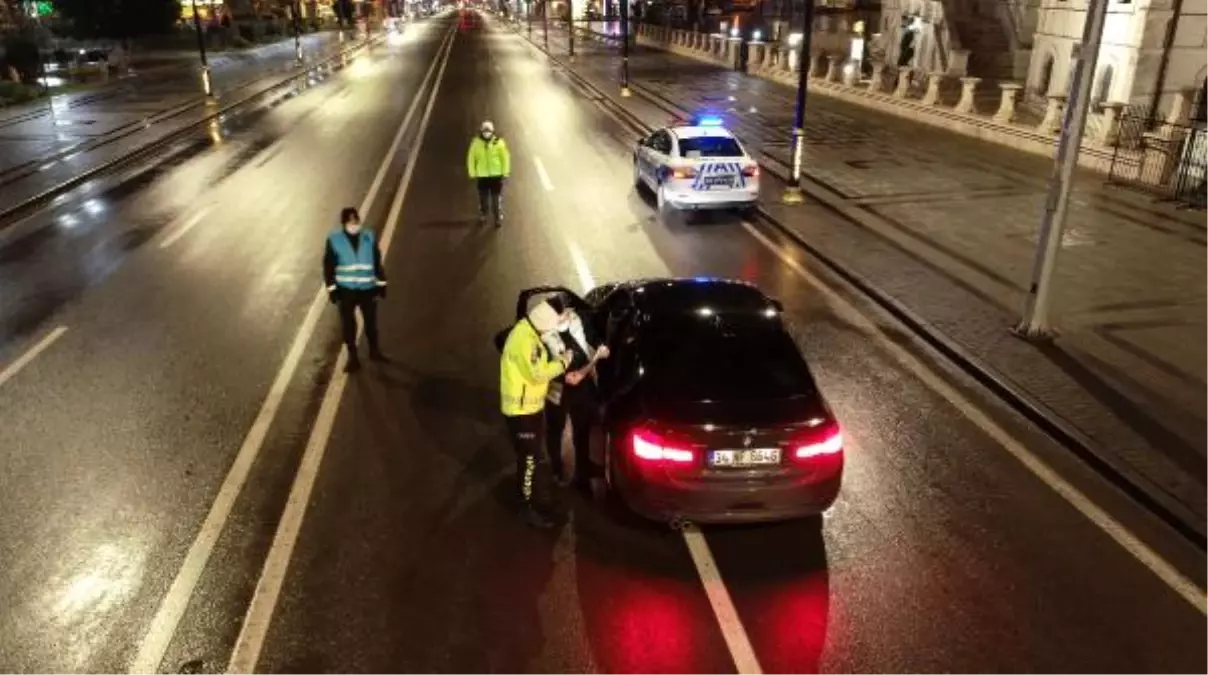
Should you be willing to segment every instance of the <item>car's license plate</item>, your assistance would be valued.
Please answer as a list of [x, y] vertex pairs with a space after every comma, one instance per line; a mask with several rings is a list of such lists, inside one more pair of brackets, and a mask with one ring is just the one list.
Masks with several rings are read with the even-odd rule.
[[775, 465], [780, 463], [780, 448], [755, 448], [740, 450], [721, 450], [713, 451], [710, 456], [710, 465], [716, 467], [730, 467], [737, 468], [757, 466]]
[[710, 189], [730, 189], [733, 185], [733, 180], [731, 176], [715, 176], [705, 178], [705, 186]]

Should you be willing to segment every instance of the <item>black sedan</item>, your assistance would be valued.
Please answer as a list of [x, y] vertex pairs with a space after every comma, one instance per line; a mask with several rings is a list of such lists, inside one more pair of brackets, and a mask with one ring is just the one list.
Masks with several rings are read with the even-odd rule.
[[604, 469], [599, 491], [618, 498], [637, 514], [661, 521], [684, 520], [703, 523], [772, 521], [817, 515], [832, 505], [839, 492], [844, 461], [841, 429], [781, 318], [781, 306], [753, 286], [740, 282], [710, 279], [657, 279], [606, 285], [592, 290], [585, 298], [597, 335], [604, 335], [613, 355], [599, 364], [597, 377], [602, 401], [598, 429], [593, 430], [592, 456]]

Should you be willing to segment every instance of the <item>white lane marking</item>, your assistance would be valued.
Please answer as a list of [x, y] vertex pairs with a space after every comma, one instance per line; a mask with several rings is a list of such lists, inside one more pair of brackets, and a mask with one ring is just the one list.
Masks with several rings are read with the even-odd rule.
[[820, 291], [836, 309], [846, 314], [858, 325], [862, 325], [875, 341], [903, 367], [933, 391], [947, 401], [1085, 517], [1110, 537], [1201, 613], [1208, 613], [1208, 598], [1202, 590], [1136, 536], [1019, 442], [978, 407], [905, 349], [885, 336], [878, 327], [851, 303], [825, 284], [748, 222], [743, 222], [744, 229], [805, 280]]
[[568, 240], [567, 245], [581, 284], [585, 292], [589, 291], [596, 286], [594, 278], [587, 263], [582, 251], [577, 244]]
[[29, 348], [23, 354], [0, 371], [0, 386], [2, 386], [15, 376], [26, 366], [61, 337], [68, 330], [66, 326], [58, 326]]
[[709, 548], [701, 532], [695, 526], [687, 525], [682, 533], [711, 605], [729, 651], [733, 659], [738, 673], [742, 675], [758, 675], [762, 673], [761, 667]]
[[164, 250], [171, 246], [186, 234], [202, 220], [213, 209], [212, 205], [203, 208], [188, 218], [173, 232], [162, 241], [159, 246], [160, 250]]
[[533, 158], [540, 181], [545, 189], [548, 191], [552, 191], [555, 189], [549, 175], [539, 157], [534, 156]]
[[[257, 665], [286, 576], [336, 418], [348, 377], [344, 370], [347, 360], [346, 350], [341, 350], [335, 364], [335, 370], [322, 399], [320, 408], [271, 546], [227, 668], [227, 673], [252, 673]], [[412, 176], [425, 139], [425, 134], [443, 77], [452, 45], [445, 51], [432, 93], [418, 127], [416, 145], [407, 163], [387, 219], [381, 240], [382, 256], [386, 258]], [[363, 325], [358, 328], [358, 341], [363, 331]]]
[[[320, 289], [312, 302], [277, 376], [222, 485], [208, 514], [186, 556], [181, 568], [160, 605], [130, 667], [130, 673], [157, 673], [165, 653], [230, 514], [234, 504], [246, 481], [305, 349], [316, 328], [327, 298], [325, 290]], [[394, 158], [397, 153], [430, 78], [435, 71], [436, 60], [434, 60], [378, 171], [359, 212], [367, 213], [375, 201]]]

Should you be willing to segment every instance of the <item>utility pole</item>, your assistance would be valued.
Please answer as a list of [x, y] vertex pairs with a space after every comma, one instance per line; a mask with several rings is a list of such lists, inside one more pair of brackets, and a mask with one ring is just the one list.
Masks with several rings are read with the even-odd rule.
[[621, 87], [620, 95], [624, 97], [632, 96], [629, 87], [629, 49], [630, 35], [629, 0], [621, 0], [620, 15], [622, 27], [622, 54]]
[[212, 86], [210, 69], [208, 63], [206, 50], [205, 39], [197, 6], [196, 0], [191, 0], [191, 6], [198, 47], [201, 69], [202, 81], [204, 94], [207, 98], [212, 99], [214, 95]]
[[301, 28], [300, 23], [300, 0], [295, 0], [290, 7], [292, 18], [293, 34], [295, 45], [295, 51], [296, 61], [300, 66], [303, 62], [303, 54], [300, 37]]
[[799, 204], [804, 202], [804, 196], [800, 186], [803, 157], [805, 114], [807, 100], [808, 78], [812, 63], [811, 48], [815, 0], [805, 0], [802, 24], [802, 36], [798, 61], [798, 82], [793, 133], [791, 179], [786, 187], [781, 200], [787, 204]]
[[1053, 332], [1049, 322], [1049, 313], [1058, 253], [1061, 249], [1074, 173], [1089, 110], [1091, 89], [1106, 20], [1108, 0], [1090, 0], [1083, 32], [1082, 43], [1077, 59], [1070, 90], [1071, 97], [1066, 108], [1038, 239], [1032, 275], [1021, 321], [1014, 329], [1015, 334], [1028, 339], [1046, 339], [1052, 337]]
[[568, 39], [569, 59], [573, 62], [575, 55], [574, 15], [573, 0], [566, 0], [568, 15]]

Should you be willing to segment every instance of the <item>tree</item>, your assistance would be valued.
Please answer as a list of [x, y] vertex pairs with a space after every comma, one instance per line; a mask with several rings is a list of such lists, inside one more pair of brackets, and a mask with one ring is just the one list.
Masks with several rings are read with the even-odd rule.
[[124, 42], [130, 38], [170, 32], [180, 16], [180, 4], [175, 0], [55, 0], [55, 8], [68, 23], [74, 36], [80, 38], [103, 38], [120, 40]]

